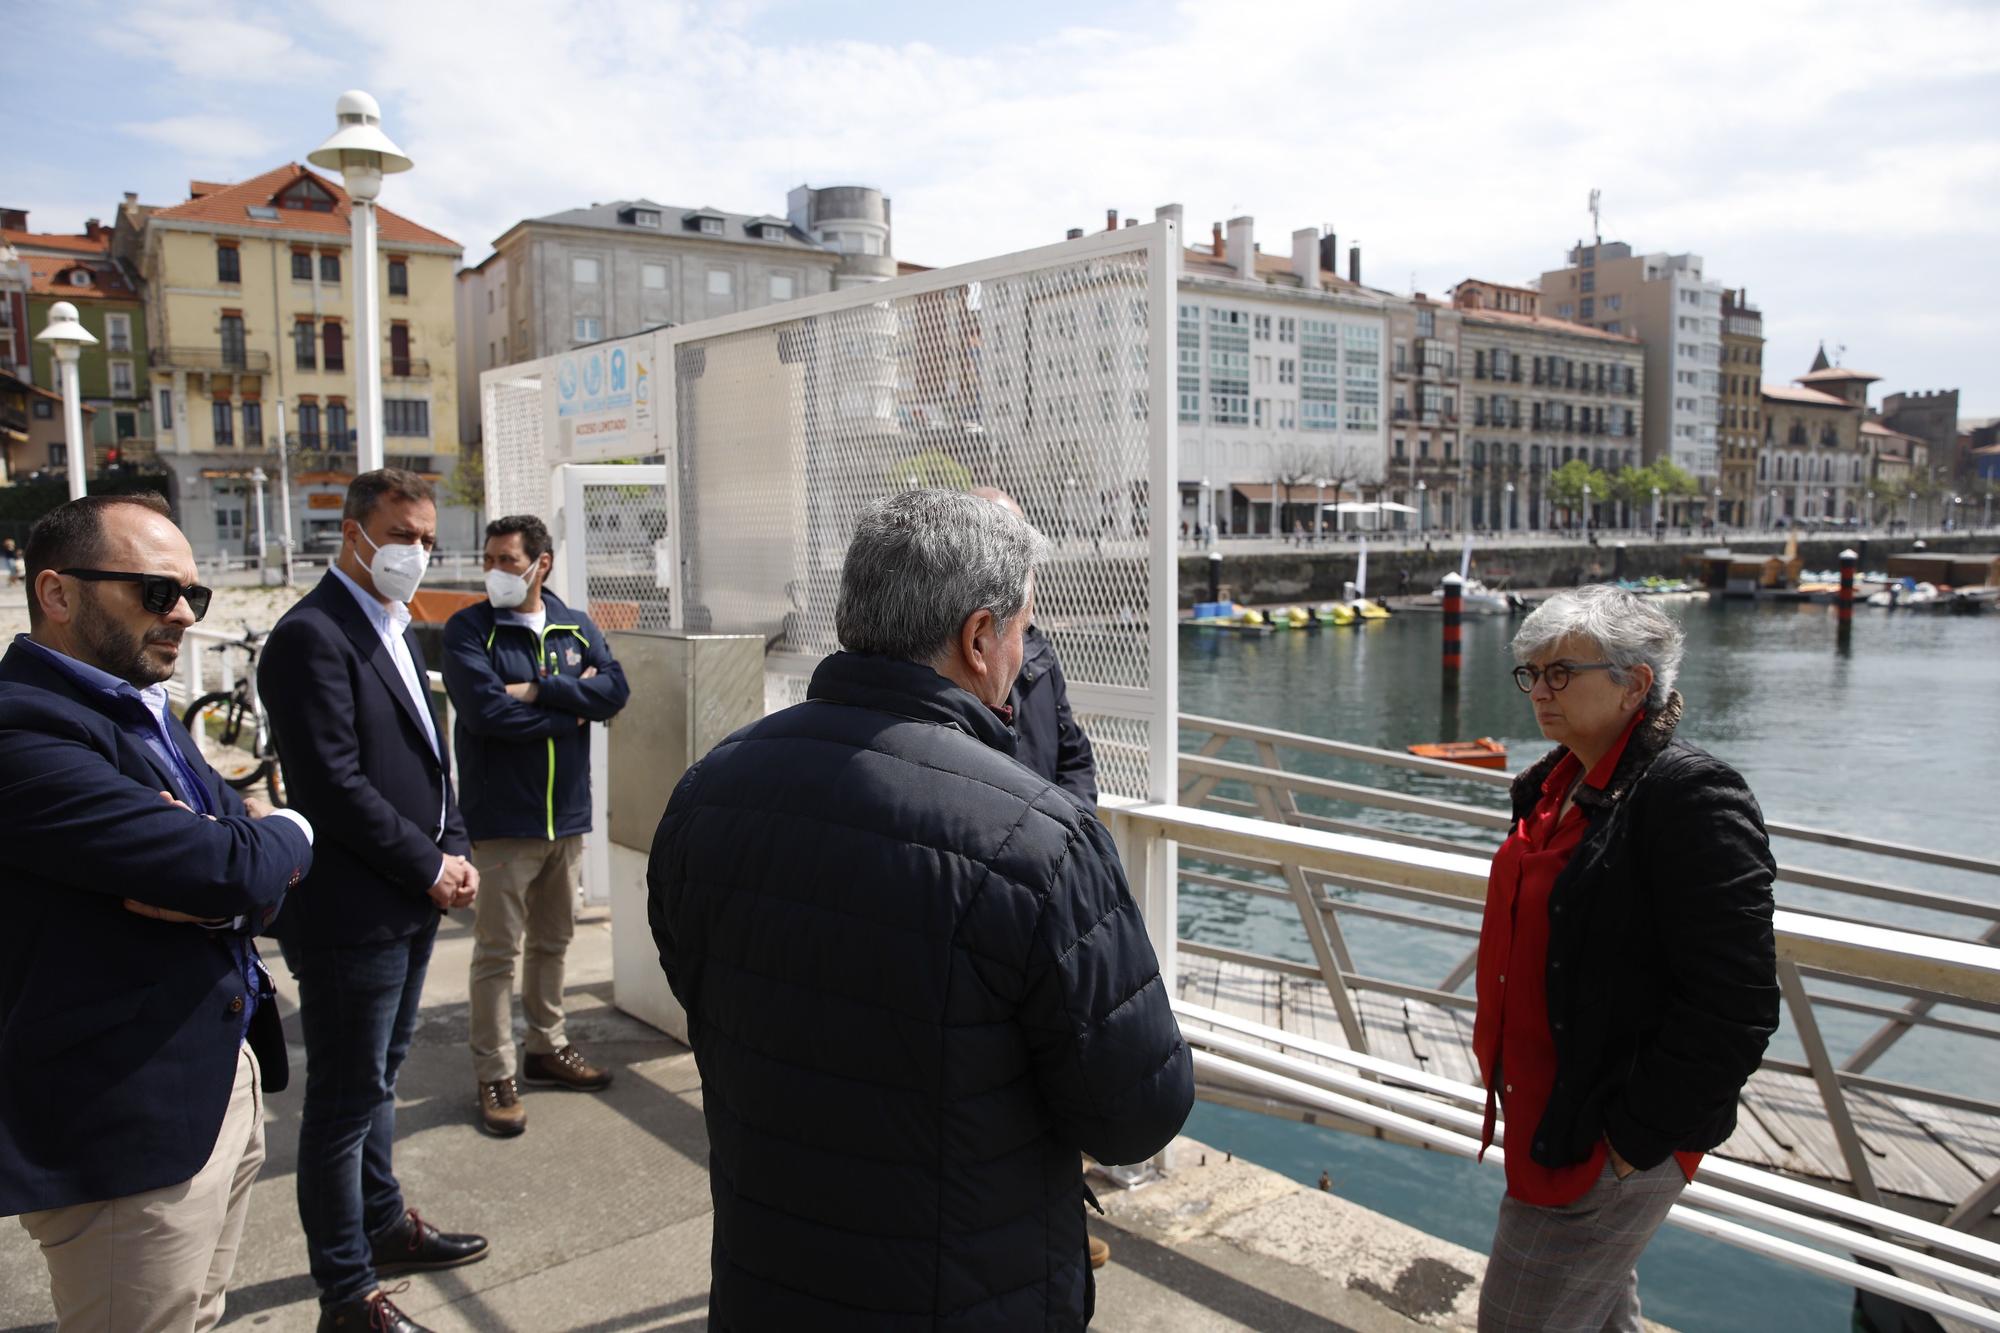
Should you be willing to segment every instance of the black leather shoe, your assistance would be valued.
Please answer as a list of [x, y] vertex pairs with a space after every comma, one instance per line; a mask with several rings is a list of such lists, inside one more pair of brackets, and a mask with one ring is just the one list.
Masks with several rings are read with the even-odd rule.
[[[379, 1289], [370, 1295], [322, 1308], [317, 1333], [431, 1333], [428, 1329], [412, 1320], [394, 1305], [389, 1293]], [[408, 1285], [396, 1287], [398, 1295]]]
[[488, 1241], [479, 1235], [443, 1233], [420, 1217], [416, 1210], [410, 1209], [401, 1221], [371, 1238], [371, 1263], [378, 1277], [450, 1268], [478, 1261], [488, 1256]]

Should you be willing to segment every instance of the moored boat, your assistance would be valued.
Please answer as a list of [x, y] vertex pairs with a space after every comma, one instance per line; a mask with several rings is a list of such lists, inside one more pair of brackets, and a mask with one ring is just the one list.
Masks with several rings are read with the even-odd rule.
[[1506, 769], [1507, 750], [1504, 744], [1489, 737], [1481, 737], [1474, 741], [1422, 743], [1411, 744], [1405, 747], [1413, 755], [1489, 769]]

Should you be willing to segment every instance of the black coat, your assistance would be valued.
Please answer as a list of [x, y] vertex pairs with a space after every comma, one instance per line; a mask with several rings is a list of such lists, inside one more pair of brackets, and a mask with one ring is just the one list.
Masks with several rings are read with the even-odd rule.
[[[0, 936], [0, 1216], [127, 1196], [190, 1180], [212, 1153], [235, 1084], [247, 986], [228, 935], [191, 924], [165, 922], [126, 911], [124, 897], [201, 917], [245, 917], [254, 931], [314, 861], [307, 835], [288, 819], [250, 819], [239, 796], [217, 778], [177, 721], [167, 727], [218, 816], [212, 820], [166, 803], [159, 793], [180, 788], [155, 753], [111, 714], [126, 703], [83, 691], [30, 649], [15, 645], [0, 663], [0, 844], [8, 849], [0, 877], [9, 919]], [[271, 1091], [283, 1087], [287, 1066], [275, 996], [256, 1007], [248, 1034]]]
[[1025, 632], [1023, 666], [1009, 697], [1016, 733], [1016, 760], [1093, 806], [1098, 800], [1094, 756], [1090, 741], [1074, 720], [1067, 694], [1066, 681], [1052, 645], [1039, 629], [1031, 625]]
[[[1602, 1136], [1634, 1167], [1648, 1169], [1676, 1151], [1708, 1151], [1727, 1139], [1735, 1127], [1738, 1097], [1779, 1023], [1780, 1006], [1772, 916], [1775, 866], [1759, 807], [1741, 776], [1724, 762], [1674, 737], [1682, 702], [1676, 693], [1665, 708], [1637, 728], [1604, 790], [1578, 785], [1574, 801], [1588, 816], [1587, 832], [1551, 889], [1547, 987], [1549, 1019], [1557, 1052], [1557, 1083], [1529, 1149], [1535, 1161], [1553, 1168], [1584, 1160]], [[1532, 813], [1545, 779], [1566, 751], [1558, 748], [1514, 780], [1511, 799], [1517, 821]]]
[[661, 822], [648, 872], [650, 918], [668, 980], [685, 1009], [702, 1078], [715, 1212], [710, 1325], [718, 1330], [1001, 1330], [1081, 1328], [1091, 1307], [1079, 1150], [1111, 1163], [1141, 1161], [1171, 1141], [1192, 1106], [1192, 1071], [1147, 934], [1107, 832], [1093, 814], [1011, 759], [1012, 735], [991, 710], [923, 665], [842, 653], [821, 663], [807, 701], [735, 733], [684, 775]]
[[[275, 930], [288, 949], [403, 939], [437, 923], [439, 911], [428, 895], [445, 852], [464, 855], [471, 849], [444, 764], [423, 729], [416, 708], [427, 707], [441, 743], [447, 736], [428, 689], [421, 705], [411, 696], [372, 623], [335, 573], [331, 571], [273, 627], [258, 661], [258, 683], [279, 753], [289, 802], [312, 823], [316, 837], [314, 869], [288, 901]], [[426, 665], [415, 635], [406, 630], [404, 639], [422, 681]]]

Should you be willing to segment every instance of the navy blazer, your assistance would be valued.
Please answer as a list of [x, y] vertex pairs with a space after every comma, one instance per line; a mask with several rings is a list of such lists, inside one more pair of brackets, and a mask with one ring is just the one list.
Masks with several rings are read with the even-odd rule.
[[[220, 782], [176, 720], [168, 728], [220, 813], [214, 821], [167, 803], [158, 794], [179, 785], [152, 749], [34, 651], [14, 645], [0, 661], [0, 870], [7, 924], [0, 932], [0, 1216], [104, 1200], [185, 1182], [199, 1171], [213, 1149], [235, 1082], [246, 982], [227, 936], [192, 925], [161, 922], [123, 909], [124, 897], [199, 916], [265, 919], [313, 862], [309, 838], [290, 820], [249, 818], [237, 793]], [[271, 1086], [282, 1086], [287, 1067], [275, 998], [259, 1003], [249, 1036]]]
[[[286, 613], [273, 628], [259, 657], [258, 682], [280, 758], [289, 803], [313, 823], [317, 850], [312, 872], [288, 901], [275, 931], [288, 947], [344, 945], [404, 938], [436, 923], [440, 912], [427, 894], [438, 874], [441, 853], [468, 854], [471, 848], [443, 761], [423, 730], [417, 708], [374, 625], [333, 571]], [[426, 663], [415, 635], [404, 636], [421, 681]], [[447, 734], [428, 690], [424, 699], [441, 743]]]

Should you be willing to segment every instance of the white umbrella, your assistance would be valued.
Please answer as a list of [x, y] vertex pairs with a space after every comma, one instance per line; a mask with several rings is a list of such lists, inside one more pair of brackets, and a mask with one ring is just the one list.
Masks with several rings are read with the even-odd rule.
[[1375, 506], [1382, 512], [1410, 514], [1415, 514], [1419, 512], [1418, 508], [1394, 502], [1384, 501]]

